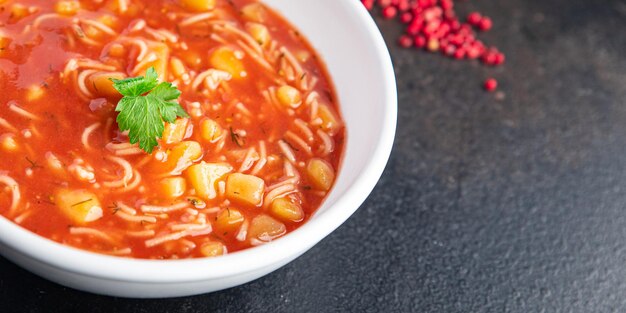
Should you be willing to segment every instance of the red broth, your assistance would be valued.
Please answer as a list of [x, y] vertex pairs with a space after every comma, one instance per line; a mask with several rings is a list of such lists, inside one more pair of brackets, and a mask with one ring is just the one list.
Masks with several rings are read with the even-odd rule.
[[[0, 214], [26, 229], [60, 243], [99, 253], [135, 258], [170, 259], [217, 256], [273, 241], [301, 226], [318, 209], [334, 183], [344, 149], [345, 131], [330, 78], [315, 52], [295, 28], [260, 2], [245, 0], [218, 0], [140, 1], [136, 0], [72, 1], [0, 1]], [[128, 135], [117, 128], [115, 106], [121, 97], [113, 88], [109, 78], [119, 79], [144, 75], [153, 66], [162, 80], [174, 83], [182, 93], [179, 102], [191, 117], [166, 126], [158, 147], [150, 155], [129, 142]]]

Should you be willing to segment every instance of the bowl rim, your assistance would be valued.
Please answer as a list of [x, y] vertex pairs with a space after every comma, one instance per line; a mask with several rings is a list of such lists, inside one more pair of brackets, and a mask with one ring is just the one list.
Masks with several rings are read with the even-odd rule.
[[76, 274], [107, 280], [149, 283], [166, 283], [194, 282], [249, 273], [298, 256], [323, 239], [347, 220], [367, 198], [376, 185], [384, 170], [392, 150], [397, 122], [397, 97], [395, 76], [389, 52], [381, 33], [367, 10], [357, 1], [343, 1], [355, 15], [358, 21], [365, 30], [373, 44], [372, 48], [379, 62], [383, 72], [385, 105], [382, 130], [374, 151], [363, 170], [344, 194], [337, 199], [333, 206], [341, 209], [330, 209], [316, 214], [314, 219], [308, 221], [297, 229], [276, 241], [216, 258], [205, 258], [178, 260], [152, 260], [123, 258], [99, 254], [61, 244], [35, 234], [0, 216], [0, 243], [10, 247], [17, 253], [59, 269]]

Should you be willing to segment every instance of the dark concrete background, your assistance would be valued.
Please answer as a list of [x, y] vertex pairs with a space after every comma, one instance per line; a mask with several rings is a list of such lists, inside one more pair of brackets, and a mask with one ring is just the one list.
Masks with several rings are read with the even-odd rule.
[[[387, 170], [367, 202], [347, 223], [302, 257], [278, 271], [253, 283], [221, 292], [191, 298], [141, 301], [109, 298], [77, 292], [45, 281], [0, 258], [0, 312], [411, 312], [626, 312], [626, 1], [522, 0], [496, 1], [479, 0], [458, 4], [461, 12], [477, 9], [493, 17], [495, 30], [479, 37], [500, 47], [508, 56], [506, 66], [495, 69], [395, 47], [395, 39], [400, 29], [394, 22], [377, 20], [391, 46], [398, 79], [400, 117], [397, 139]], [[502, 94], [498, 96], [481, 91], [482, 80], [490, 75], [500, 79]]]

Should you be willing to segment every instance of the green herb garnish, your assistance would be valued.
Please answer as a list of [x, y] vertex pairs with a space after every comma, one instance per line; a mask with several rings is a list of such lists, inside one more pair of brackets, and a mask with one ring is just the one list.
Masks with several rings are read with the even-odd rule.
[[124, 131], [128, 130], [131, 144], [139, 143], [139, 147], [150, 154], [158, 144], [157, 138], [162, 138], [165, 122], [174, 123], [177, 117], [188, 117], [188, 115], [176, 100], [181, 95], [180, 91], [169, 82], [159, 82], [156, 70], [151, 66], [147, 71], [145, 77], [141, 76], [122, 80], [112, 79], [114, 88], [124, 96], [118, 103], [115, 110], [119, 112], [117, 120], [120, 130]]

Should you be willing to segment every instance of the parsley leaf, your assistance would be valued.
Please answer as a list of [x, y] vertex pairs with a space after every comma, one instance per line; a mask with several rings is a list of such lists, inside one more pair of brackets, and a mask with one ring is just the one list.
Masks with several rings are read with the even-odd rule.
[[158, 144], [157, 138], [162, 138], [165, 122], [174, 123], [177, 117], [188, 117], [188, 115], [176, 100], [181, 95], [180, 91], [169, 82], [158, 82], [158, 75], [152, 66], [147, 70], [146, 75], [122, 80], [112, 79], [114, 88], [124, 97], [119, 101], [115, 110], [119, 113], [117, 119], [120, 130], [129, 132], [130, 144], [139, 143], [140, 148], [150, 154]]

